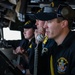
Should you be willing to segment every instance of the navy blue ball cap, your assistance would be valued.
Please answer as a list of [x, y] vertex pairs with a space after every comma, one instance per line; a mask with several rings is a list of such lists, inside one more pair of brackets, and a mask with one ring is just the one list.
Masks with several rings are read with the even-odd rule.
[[43, 21], [50, 20], [58, 17], [57, 16], [57, 15], [53, 7], [47, 6], [44, 7], [39, 10], [38, 11], [37, 13], [30, 16], [32, 19], [36, 19], [43, 20]]
[[25, 23], [23, 27], [24, 28], [28, 29], [31, 28], [36, 29], [35, 21], [31, 21], [29, 20], [26, 22]]
[[75, 17], [75, 12], [72, 8], [72, 7], [65, 3], [61, 4], [60, 4], [57, 9], [56, 11], [55, 8], [50, 6], [46, 6], [42, 8], [39, 10], [38, 11], [36, 14], [32, 14], [31, 17], [31, 18], [36, 20], [36, 19], [45, 21], [50, 20], [55, 18], [62, 17], [64, 19], [74, 19]]

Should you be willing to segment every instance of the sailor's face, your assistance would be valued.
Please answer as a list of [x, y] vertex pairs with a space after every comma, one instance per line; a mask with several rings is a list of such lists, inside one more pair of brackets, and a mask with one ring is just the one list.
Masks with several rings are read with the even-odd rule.
[[24, 29], [24, 33], [23, 31], [24, 36], [26, 39], [30, 39], [34, 34], [34, 30], [31, 28], [29, 29]]
[[36, 20], [35, 26], [36, 24], [37, 28], [35, 31], [35, 36], [36, 34], [40, 34], [44, 35], [45, 33], [44, 26], [43, 28], [45, 21], [40, 20]]
[[49, 38], [53, 38], [54, 39], [58, 37], [62, 32], [62, 29], [61, 22], [59, 23], [58, 24], [57, 19], [53, 19], [51, 20], [45, 21], [45, 25], [44, 26], [46, 33], [46, 34], [48, 37]]

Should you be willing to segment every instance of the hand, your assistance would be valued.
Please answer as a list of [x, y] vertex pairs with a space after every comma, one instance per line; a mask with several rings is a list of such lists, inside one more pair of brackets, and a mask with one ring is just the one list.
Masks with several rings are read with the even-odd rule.
[[12, 53], [16, 54], [20, 53], [21, 55], [24, 51], [24, 49], [19, 46], [20, 47], [15, 48], [17, 49], [12, 51], [14, 52]]
[[40, 34], [45, 35], [45, 31], [41, 26], [39, 29], [35, 29], [34, 35], [35, 33], [35, 39], [39, 33]]
[[13, 54], [17, 54], [16, 50], [13, 50]]
[[45, 32], [44, 28], [40, 27], [38, 30], [38, 33], [44, 35], [45, 33]]
[[26, 69], [26, 75], [33, 75], [31, 74], [29, 69]]

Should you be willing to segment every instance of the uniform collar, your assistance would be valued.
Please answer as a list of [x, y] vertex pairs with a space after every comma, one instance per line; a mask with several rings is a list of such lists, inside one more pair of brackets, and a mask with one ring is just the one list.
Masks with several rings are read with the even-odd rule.
[[64, 40], [61, 45], [63, 47], [69, 47], [69, 46], [75, 38], [75, 32], [74, 31], [70, 31]]

